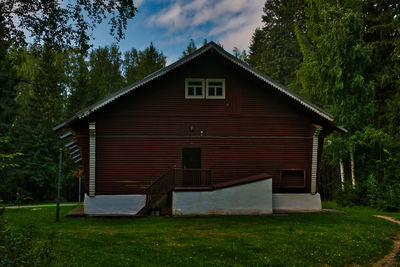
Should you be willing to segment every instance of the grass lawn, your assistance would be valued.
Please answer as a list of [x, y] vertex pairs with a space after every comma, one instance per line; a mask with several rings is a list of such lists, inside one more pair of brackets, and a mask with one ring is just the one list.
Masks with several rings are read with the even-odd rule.
[[[139, 265], [151, 266], [170, 265], [197, 266], [207, 265], [250, 266], [286, 265], [295, 266], [319, 266], [323, 265], [338, 266], [359, 264], [369, 265], [388, 253], [392, 245], [392, 237], [400, 230], [398, 225], [370, 216], [378, 212], [367, 208], [345, 208], [346, 214], [330, 213], [322, 213], [258, 216], [175, 217], [117, 218], [99, 218], [93, 217], [65, 218], [65, 214], [74, 207], [61, 207], [62, 218], [59, 223], [55, 223], [55, 207], [44, 208], [8, 210], [4, 211], [8, 226], [15, 230], [23, 228], [31, 228], [35, 242], [43, 243], [49, 235], [54, 236], [53, 251], [54, 257], [52, 265], [59, 266], [116, 266]], [[327, 208], [337, 208], [334, 203], [327, 203]]]

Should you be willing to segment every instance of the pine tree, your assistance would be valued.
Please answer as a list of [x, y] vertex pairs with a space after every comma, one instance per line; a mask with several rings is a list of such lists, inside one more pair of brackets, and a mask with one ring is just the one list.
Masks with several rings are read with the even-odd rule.
[[368, 124], [373, 110], [371, 98], [373, 92], [372, 87], [362, 76], [364, 70], [370, 59], [370, 51], [366, 46], [363, 40], [363, 32], [364, 28], [360, 10], [358, 8], [361, 3], [357, 1], [341, 1], [309, 0], [307, 9], [306, 26], [307, 30], [306, 35], [301, 29], [297, 28], [296, 33], [303, 56], [303, 62], [299, 71], [298, 76], [303, 89], [302, 93], [309, 99], [327, 109], [334, 117], [337, 124], [345, 127], [350, 132], [345, 136], [329, 137], [334, 141], [332, 146], [337, 147], [334, 151], [338, 154], [340, 159], [348, 153], [350, 160], [353, 187], [355, 187], [355, 164], [357, 136], [361, 135]]
[[[190, 41], [186, 49], [182, 52], [182, 56], [180, 57], [184, 57], [192, 53], [197, 50], [197, 48], [195, 44], [193, 39], [190, 39]], [[203, 43], [203, 44], [206, 43], [206, 38]]]
[[93, 104], [95, 102], [124, 87], [125, 83], [121, 70], [122, 64], [121, 54], [117, 45], [112, 45], [110, 46], [100, 47], [91, 51], [89, 55], [89, 61], [88, 63], [90, 71], [89, 72], [88, 89], [87, 103]]
[[273, 79], [293, 89], [296, 87], [296, 71], [299, 67], [302, 58], [295, 33], [295, 28], [296, 24], [300, 28], [304, 28], [304, 11], [305, 5], [304, 1], [274, 0], [267, 0], [264, 7], [264, 13], [262, 17], [263, 26], [262, 29], [257, 28], [254, 32], [249, 50], [249, 64], [261, 71]]
[[248, 63], [255, 68], [261, 71], [265, 68], [264, 65], [264, 60], [263, 55], [267, 45], [266, 37], [264, 33], [260, 28], [256, 28], [255, 32], [253, 33], [251, 43], [249, 47], [249, 52]]
[[245, 62], [249, 61], [248, 60], [248, 56], [246, 50], [240, 51], [240, 49], [236, 47], [234, 47], [233, 50], [233, 55], [239, 59]]
[[375, 101], [375, 123], [378, 128], [382, 128], [394, 135], [398, 128], [396, 130], [396, 123], [398, 126], [398, 120], [394, 121], [392, 117], [396, 117], [397, 110], [396, 104], [400, 98], [399, 95], [399, 83], [400, 71], [393, 67], [400, 61], [399, 57], [395, 55], [396, 42], [400, 43], [400, 22], [399, 18], [400, 10], [400, 5], [390, 1], [380, 0], [376, 1], [368, 0], [363, 2], [363, 10], [365, 25], [365, 32], [364, 39], [367, 44], [372, 50], [371, 62], [366, 70], [365, 75], [367, 80], [373, 82], [375, 89], [374, 99]]
[[20, 162], [21, 167], [15, 170], [12, 175], [14, 188], [18, 192], [26, 195], [31, 194], [34, 199], [48, 199], [52, 197], [55, 191], [55, 179], [57, 171], [57, 165], [58, 149], [61, 145], [59, 138], [53, 133], [52, 128], [64, 119], [66, 91], [66, 82], [67, 80], [64, 69], [66, 57], [65, 53], [59, 53], [49, 48], [46, 47], [42, 48], [34, 48], [27, 50], [18, 52], [20, 58], [19, 63], [16, 67], [19, 71], [18, 76], [26, 82], [18, 84], [18, 89], [16, 117], [13, 123], [13, 128], [12, 140], [14, 144], [15, 151], [23, 153]]
[[138, 51], [133, 48], [132, 50], [125, 53], [124, 61], [123, 65], [124, 69], [125, 77], [127, 84], [130, 84], [137, 81], [142, 79], [148, 75], [166, 66], [166, 57], [154, 47], [153, 43], [150, 43], [149, 47], [147, 47], [142, 51]]
[[90, 93], [89, 81], [90, 75], [88, 63], [85, 58], [85, 54], [78, 49], [70, 49], [67, 54], [68, 56], [66, 63], [66, 73], [68, 76], [68, 96], [66, 105], [66, 109], [67, 117], [72, 117], [75, 113], [91, 104]]

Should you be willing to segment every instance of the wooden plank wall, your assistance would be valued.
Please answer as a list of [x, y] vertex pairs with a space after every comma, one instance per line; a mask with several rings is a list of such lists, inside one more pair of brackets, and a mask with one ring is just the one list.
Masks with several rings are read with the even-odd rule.
[[[264, 172], [276, 174], [273, 180], [275, 192], [310, 192], [310, 187], [313, 123], [321, 124], [325, 123], [300, 105], [236, 66], [218, 54], [210, 52], [203, 55], [187, 64], [117, 100], [72, 127], [80, 142], [85, 173], [88, 178], [88, 122], [96, 121], [96, 194], [141, 194], [156, 179], [171, 167], [182, 167], [182, 147], [202, 147], [202, 167], [211, 169], [213, 179], [219, 183]], [[185, 99], [185, 78], [226, 78], [226, 99]], [[279, 189], [278, 171], [282, 169], [305, 169], [307, 178], [305, 189]]]

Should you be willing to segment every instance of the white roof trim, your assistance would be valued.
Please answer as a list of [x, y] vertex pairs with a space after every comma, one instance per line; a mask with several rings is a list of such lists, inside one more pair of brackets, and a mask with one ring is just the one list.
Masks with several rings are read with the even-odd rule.
[[[122, 96], [141, 86], [145, 85], [151, 81], [160, 77], [172, 70], [188, 62], [213, 48], [216, 51], [229, 60], [268, 84], [272, 86], [301, 104], [329, 121], [333, 122], [333, 116], [325, 111], [318, 107], [281, 85], [270, 79], [263, 74], [227, 52], [218, 45], [213, 42], [211, 42], [187, 56], [166, 67], [155, 72], [149, 75], [140, 81], [137, 82], [114, 93], [100, 101], [77, 113], [76, 118], [81, 119], [87, 116], [93, 112], [110, 103]], [[72, 117], [69, 121], [73, 121]]]

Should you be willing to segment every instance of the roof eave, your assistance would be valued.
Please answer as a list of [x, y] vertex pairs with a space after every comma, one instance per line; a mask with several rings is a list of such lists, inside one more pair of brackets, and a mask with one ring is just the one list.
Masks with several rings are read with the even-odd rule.
[[162, 76], [172, 70], [184, 64], [201, 55], [207, 51], [213, 49], [232, 62], [278, 90], [301, 104], [305, 107], [332, 123], [333, 123], [333, 116], [290, 90], [284, 86], [272, 80], [265, 75], [229, 53], [214, 42], [210, 42], [187, 56], [182, 58], [168, 66], [157, 71], [147, 76], [141, 80], [120, 90], [101, 100], [78, 112], [75, 116], [53, 128], [55, 132], [69, 126], [74, 122], [87, 116], [95, 111], [137, 88], [142, 86], [153, 80]]
[[227, 52], [218, 46], [214, 48], [228, 59], [254, 75], [263, 81], [267, 83], [298, 102], [309, 109], [318, 114], [329, 121], [333, 122], [334, 119], [333, 116], [319, 107], [293, 92], [284, 86], [272, 80], [259, 71]]
[[77, 113], [77, 118], [81, 119], [105, 105], [109, 103], [139, 87], [144, 85], [153, 80], [162, 76], [172, 70], [188, 62], [209, 50], [214, 47], [213, 42], [211, 42], [204, 46], [187, 56], [182, 58], [175, 62], [147, 76], [141, 80], [134, 83], [120, 90], [101, 100], [97, 102], [85, 109]]
[[54, 132], [58, 132], [65, 128], [70, 126], [72, 123], [78, 119], [77, 115], [74, 116], [67, 120], [54, 127], [53, 130]]
[[348, 132], [348, 130], [340, 126], [335, 125], [335, 130], [343, 134], [347, 134]]

